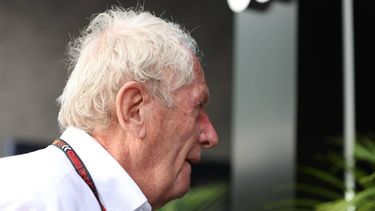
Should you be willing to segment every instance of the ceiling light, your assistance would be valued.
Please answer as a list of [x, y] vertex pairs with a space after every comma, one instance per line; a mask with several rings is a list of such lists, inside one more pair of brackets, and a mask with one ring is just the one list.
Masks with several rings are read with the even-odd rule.
[[249, 5], [251, 1], [252, 0], [227, 0], [227, 2], [230, 8], [233, 12], [241, 12], [245, 10]]

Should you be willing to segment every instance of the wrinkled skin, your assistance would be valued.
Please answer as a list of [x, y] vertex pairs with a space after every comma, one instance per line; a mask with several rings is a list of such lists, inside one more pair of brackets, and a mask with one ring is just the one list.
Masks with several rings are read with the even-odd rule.
[[169, 108], [150, 96], [146, 89], [140, 84], [136, 82], [130, 82], [125, 84], [118, 93], [113, 111], [115, 117], [108, 129], [95, 131], [91, 134], [119, 163], [133, 179], [143, 192], [154, 209], [159, 208], [169, 201], [183, 196], [189, 190], [190, 184], [191, 165], [200, 163], [201, 156], [201, 150], [215, 146], [219, 141], [215, 130], [209, 119], [204, 107], [208, 100], [209, 91], [205, 81], [204, 74], [200, 64], [196, 60], [195, 65], [195, 78], [192, 83], [177, 90], [172, 93], [174, 104], [173, 108]]

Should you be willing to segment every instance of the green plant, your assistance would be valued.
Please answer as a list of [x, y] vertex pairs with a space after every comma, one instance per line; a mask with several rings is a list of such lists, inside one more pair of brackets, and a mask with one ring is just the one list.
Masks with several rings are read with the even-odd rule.
[[[266, 210], [296, 210], [339, 211], [346, 211], [350, 210], [365, 211], [375, 210], [375, 140], [367, 137], [361, 137], [356, 140], [355, 149], [355, 154], [356, 164], [353, 170], [355, 175], [356, 183], [356, 193], [353, 199], [349, 201], [344, 200], [344, 194], [345, 190], [343, 180], [343, 173], [346, 167], [343, 158], [342, 153], [338, 153], [337, 150], [333, 152], [328, 152], [321, 156], [318, 156], [318, 160], [325, 163], [325, 168], [309, 166], [301, 166], [298, 168], [300, 173], [311, 178], [315, 179], [314, 185], [306, 183], [295, 183], [293, 188], [297, 191], [305, 193], [308, 197], [275, 201], [266, 205]], [[341, 143], [336, 145], [342, 147]], [[337, 139], [334, 143], [338, 143]]]
[[372, 139], [367, 137], [363, 137], [358, 139], [355, 146], [355, 156], [357, 164], [354, 169], [355, 177], [356, 177], [357, 191], [353, 199], [349, 201], [345, 201], [343, 198], [332, 201], [323, 203], [317, 205], [317, 210], [322, 211], [334, 211], [349, 210], [350, 208], [354, 209], [358, 211], [362, 211], [375, 210], [375, 141]]
[[229, 196], [228, 184], [223, 182], [221, 183], [215, 183], [207, 185], [192, 187], [188, 193], [182, 198], [170, 202], [160, 209], [158, 211], [199, 211], [203, 210], [208, 211], [214, 211], [227, 210], [228, 208]]

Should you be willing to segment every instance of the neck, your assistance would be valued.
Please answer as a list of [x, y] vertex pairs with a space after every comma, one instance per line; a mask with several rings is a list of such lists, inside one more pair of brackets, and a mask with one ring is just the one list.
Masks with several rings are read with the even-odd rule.
[[150, 186], [149, 182], [150, 178], [145, 178], [143, 174], [145, 171], [144, 166], [141, 165], [147, 157], [144, 155], [141, 144], [139, 144], [143, 142], [138, 140], [130, 133], [125, 133], [124, 130], [118, 129], [116, 127], [112, 127], [104, 130], [95, 130], [90, 134], [125, 170], [129, 175], [136, 183], [145, 195], [151, 205], [154, 209], [162, 206], [162, 204], [156, 203], [159, 200], [152, 194], [156, 191], [152, 189], [153, 185]]
[[124, 157], [126, 157], [127, 153], [126, 151], [128, 151], [126, 144], [126, 135], [122, 133], [121, 134], [121, 130], [119, 130], [112, 126], [105, 129], [95, 129], [91, 134], [91, 135], [108, 153], [125, 169], [124, 163], [125, 163]]

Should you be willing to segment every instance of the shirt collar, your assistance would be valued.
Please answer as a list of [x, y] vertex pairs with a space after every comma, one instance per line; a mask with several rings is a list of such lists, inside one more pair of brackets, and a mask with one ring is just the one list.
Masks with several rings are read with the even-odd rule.
[[61, 136], [60, 138], [69, 143], [79, 156], [85, 165], [94, 181], [100, 197], [104, 205], [107, 210], [151, 210], [151, 207], [145, 196], [133, 180], [128, 174], [110, 154], [94, 139], [88, 134], [82, 130], [74, 127], [68, 127]]

